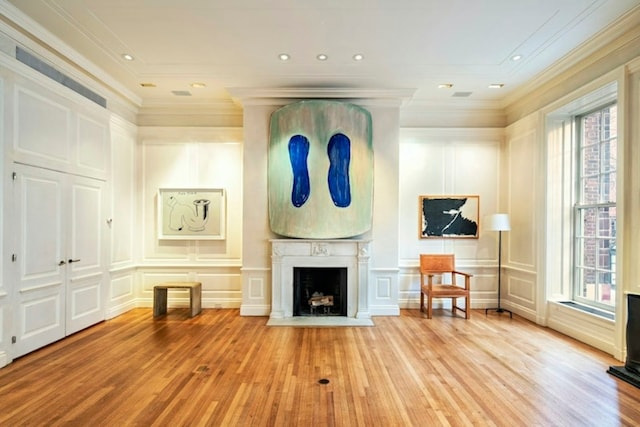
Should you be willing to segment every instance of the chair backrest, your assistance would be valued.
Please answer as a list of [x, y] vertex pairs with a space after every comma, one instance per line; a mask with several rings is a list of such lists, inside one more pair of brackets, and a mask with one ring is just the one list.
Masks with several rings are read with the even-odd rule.
[[452, 254], [420, 254], [420, 268], [421, 272], [450, 272], [455, 270], [455, 256]]

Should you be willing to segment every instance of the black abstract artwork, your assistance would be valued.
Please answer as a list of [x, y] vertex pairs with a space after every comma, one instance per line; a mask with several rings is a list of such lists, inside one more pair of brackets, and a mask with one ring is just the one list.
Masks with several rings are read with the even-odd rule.
[[437, 197], [429, 196], [420, 196], [421, 217], [420, 232], [420, 238], [478, 238], [478, 233], [479, 196], [441, 196]]

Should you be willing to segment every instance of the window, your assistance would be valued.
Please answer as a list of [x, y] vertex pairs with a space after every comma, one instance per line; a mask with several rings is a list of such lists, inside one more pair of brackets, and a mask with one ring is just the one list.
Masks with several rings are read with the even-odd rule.
[[617, 225], [616, 210], [617, 106], [613, 104], [576, 118], [577, 136], [576, 200], [574, 205], [573, 246], [574, 251], [573, 274], [573, 299], [577, 302], [610, 311], [615, 308], [616, 274], [616, 229]]

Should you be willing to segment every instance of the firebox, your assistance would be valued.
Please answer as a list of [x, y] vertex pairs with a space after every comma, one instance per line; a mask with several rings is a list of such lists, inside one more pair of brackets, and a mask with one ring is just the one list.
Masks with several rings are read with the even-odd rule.
[[294, 267], [293, 282], [293, 316], [347, 316], [347, 267]]

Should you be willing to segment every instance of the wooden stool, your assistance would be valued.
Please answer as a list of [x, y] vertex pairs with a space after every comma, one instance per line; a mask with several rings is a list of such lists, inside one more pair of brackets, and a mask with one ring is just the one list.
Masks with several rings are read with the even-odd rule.
[[159, 284], [154, 286], [153, 316], [157, 317], [167, 313], [168, 289], [189, 289], [190, 301], [190, 317], [193, 317], [201, 312], [201, 282], [170, 282]]

